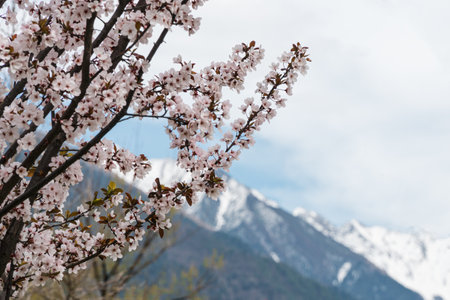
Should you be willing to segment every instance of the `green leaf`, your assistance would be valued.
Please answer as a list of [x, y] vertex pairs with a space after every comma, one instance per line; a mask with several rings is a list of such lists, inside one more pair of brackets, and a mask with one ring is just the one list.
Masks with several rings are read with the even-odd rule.
[[48, 214], [54, 214], [60, 212], [60, 210], [59, 209], [55, 207], [56, 208], [51, 209], [53, 210], [48, 211]]
[[116, 185], [114, 181], [111, 181], [108, 186], [108, 190], [115, 190], [116, 189]]
[[79, 212], [77, 211], [73, 211], [69, 216], [69, 218], [72, 217], [78, 216], [79, 214]]
[[104, 204], [104, 200], [102, 198], [99, 198], [94, 200], [93, 199], [92, 206], [100, 206]]
[[123, 189], [119, 188], [117, 188], [113, 190], [113, 194], [116, 195], [122, 193], [123, 193]]

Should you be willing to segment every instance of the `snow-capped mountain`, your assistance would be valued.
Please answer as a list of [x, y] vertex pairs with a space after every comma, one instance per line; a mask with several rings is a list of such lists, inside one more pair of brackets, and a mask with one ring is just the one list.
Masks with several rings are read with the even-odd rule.
[[299, 208], [294, 211], [294, 215], [298, 216], [326, 235], [348, 247], [355, 252], [362, 255], [403, 285], [418, 292], [426, 299], [450, 299], [450, 238], [438, 239], [427, 233], [420, 232], [412, 233], [406, 233], [389, 230], [378, 226], [365, 226], [354, 220], [341, 227], [335, 227], [315, 213]]
[[[292, 268], [282, 263], [276, 263], [272, 258], [257, 254], [245, 243], [237, 238], [212, 228], [208, 228], [196, 222], [180, 211], [172, 216], [174, 226], [170, 233], [177, 242], [164, 251], [161, 256], [159, 251], [167, 246], [166, 240], [152, 239], [152, 248], [147, 250], [141, 260], [154, 261], [150, 266], [141, 270], [139, 275], [133, 280], [132, 285], [144, 286], [151, 282], [169, 281], [195, 266], [203, 266], [206, 258], [217, 252], [225, 262], [224, 266], [218, 270], [206, 273], [200, 271], [209, 282], [208, 287], [200, 293], [209, 299], [221, 300], [236, 299], [275, 299], [280, 300], [303, 299], [338, 300], [355, 300], [350, 295], [334, 287], [321, 284], [311, 278], [307, 278]], [[141, 195], [145, 197], [146, 191], [126, 182], [114, 174], [108, 173], [98, 168], [83, 164], [84, 180], [72, 190], [68, 202], [72, 210], [82, 201], [89, 199], [94, 191], [98, 191], [113, 181], [123, 189], [134, 196]], [[159, 162], [154, 165], [160, 170], [169, 171], [173, 165]], [[185, 294], [185, 289], [181, 287], [177, 292], [180, 296]], [[132, 262], [133, 253], [129, 253], [127, 261]], [[144, 180], [140, 184], [152, 183], [150, 177], [148, 182]], [[163, 182], [168, 178], [161, 177]]]
[[232, 178], [226, 176], [227, 190], [215, 201], [204, 197], [200, 202], [188, 209], [188, 213], [197, 221], [215, 229], [239, 238], [259, 253], [271, 258], [276, 262], [282, 262], [292, 267], [302, 274], [323, 284], [335, 286], [341, 289], [357, 299], [421, 299], [421, 297], [403, 287], [369, 262], [363, 257], [354, 253], [346, 247], [321, 233], [308, 223], [283, 210], [273, 203], [264, 198], [261, 194], [244, 186]]
[[[312, 219], [308, 221], [302, 217], [297, 217], [285, 211], [256, 191], [248, 188], [227, 175], [223, 175], [227, 188], [216, 202], [203, 195], [198, 203], [186, 209], [186, 213], [192, 220], [206, 228], [225, 233], [239, 239], [260, 255], [272, 258], [273, 261], [283, 263], [293, 268], [303, 275], [317, 281], [322, 284], [335, 287], [349, 294], [355, 299], [378, 299], [382, 300], [397, 299], [411, 300], [416, 299], [423, 299], [419, 295], [404, 287], [362, 256], [355, 253], [335, 239], [328, 231], [332, 226], [316, 215], [314, 219], [317, 224], [311, 224]], [[134, 181], [131, 175], [122, 178], [144, 191], [148, 190], [156, 177], [160, 178], [162, 184], [166, 185], [176, 180], [188, 179], [188, 175], [176, 167], [173, 161], [154, 161], [151, 174], [142, 180]], [[317, 225], [322, 224], [323, 229]]]

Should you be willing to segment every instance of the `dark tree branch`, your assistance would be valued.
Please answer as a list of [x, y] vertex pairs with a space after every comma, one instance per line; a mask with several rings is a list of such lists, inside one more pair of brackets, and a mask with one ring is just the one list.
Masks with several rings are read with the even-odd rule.
[[90, 84], [89, 75], [89, 70], [91, 65], [90, 58], [92, 54], [93, 45], [92, 40], [93, 34], [94, 24], [96, 17], [96, 13], [93, 13], [92, 17], [87, 20], [86, 27], [84, 42], [83, 60], [82, 65], [81, 73], [82, 77], [80, 86], [80, 90], [85, 91]]
[[172, 117], [163, 115], [157, 116], [159, 115], [147, 115], [137, 114], [127, 113], [125, 118], [122, 119], [121, 122], [126, 121], [130, 119], [138, 117], [139, 118], [144, 118], [163, 119], [172, 120], [172, 121], [185, 125], [189, 124], [188, 123], [187, 121], [181, 118]]
[[0, 8], [2, 8], [2, 7], [6, 1], [7, 0], [0, 0]]
[[105, 297], [107, 292], [107, 283], [109, 278], [106, 263], [103, 261], [101, 265], [102, 267], [102, 275], [101, 290], [100, 290], [102, 298], [103, 297]]
[[[3, 238], [0, 243], [0, 274], [4, 274], [6, 267], [7, 263], [10, 261], [11, 255], [15, 249], [17, 242], [17, 238], [20, 234], [22, 227], [16, 219], [13, 219], [10, 224]], [[5, 286], [5, 288], [9, 287]]]
[[107, 247], [108, 246], [104, 246], [102, 247], [92, 254], [78, 261], [72, 262], [65, 265], [66, 269], [68, 269], [73, 268], [90, 260], [99, 256], [104, 252]]
[[13, 276], [15, 269], [15, 267], [13, 263], [11, 263], [10, 269], [8, 273], [8, 278], [6, 284], [5, 282], [6, 289], [5, 300], [9, 300], [12, 295], [12, 288]]

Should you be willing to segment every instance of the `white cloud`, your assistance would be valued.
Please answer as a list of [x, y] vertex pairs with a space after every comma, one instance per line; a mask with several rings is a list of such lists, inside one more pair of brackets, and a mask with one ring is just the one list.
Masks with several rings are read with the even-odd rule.
[[[296, 191], [294, 185], [277, 190], [277, 186], [266, 186], [265, 190], [274, 194], [295, 195], [303, 204], [320, 212], [336, 221], [342, 221], [346, 218], [356, 218], [368, 223], [386, 224], [398, 227], [418, 226], [442, 234], [450, 234], [450, 222], [447, 215], [450, 210], [450, 82], [449, 1], [435, 0], [425, 2], [416, 0], [329, 0], [307, 1], [282, 0], [278, 1], [222, 0], [210, 0], [199, 12], [203, 19], [200, 31], [190, 39], [180, 31], [172, 32], [152, 66], [156, 70], [165, 69], [173, 56], [183, 52], [183, 57], [205, 65], [213, 59], [226, 59], [233, 44], [254, 39], [266, 48], [266, 66], [292, 43], [298, 40], [310, 47], [312, 62], [310, 72], [295, 89], [290, 103], [262, 133], [261, 137], [276, 145], [275, 149], [290, 149], [285, 153], [279, 153], [279, 164], [286, 164], [284, 176], [291, 182], [299, 181], [300, 190]], [[252, 92], [254, 81], [264, 77], [264, 67], [250, 78], [249, 86]], [[295, 205], [286, 201], [286, 207]]]
[[[449, 162], [450, 138], [449, 59], [440, 46], [448, 49], [449, 43], [445, 44], [439, 38], [446, 35], [450, 24], [436, 23], [437, 28], [422, 28], [424, 21], [415, 19], [423, 3], [417, 4], [404, 1], [365, 1], [349, 6], [350, 1], [339, 2], [343, 11], [336, 9], [334, 15], [324, 19], [322, 35], [311, 41], [313, 62], [311, 72], [297, 90], [302, 100], [293, 102], [265, 132], [265, 138], [296, 148], [299, 154], [292, 158], [299, 167], [290, 169], [294, 178], [297, 172], [312, 178], [319, 184], [302, 190], [299, 195], [310, 207], [314, 204], [328, 216], [337, 220], [349, 215], [367, 222], [386, 224], [398, 227], [418, 226], [442, 234], [450, 234], [450, 224], [447, 213], [450, 209], [450, 166]], [[297, 127], [297, 134], [282, 130], [287, 125]], [[428, 7], [431, 19], [441, 10], [436, 6], [434, 11]], [[440, 37], [434, 35], [434, 30], [441, 31]], [[430, 6], [443, 4], [431, 1]]]

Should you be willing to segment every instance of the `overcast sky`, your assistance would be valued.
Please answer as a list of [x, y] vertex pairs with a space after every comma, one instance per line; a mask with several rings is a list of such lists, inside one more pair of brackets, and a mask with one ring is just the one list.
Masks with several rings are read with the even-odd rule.
[[[172, 32], [152, 65], [152, 70], [162, 70], [170, 65], [171, 58], [181, 53], [184, 59], [198, 62], [202, 67], [212, 61], [225, 60], [234, 44], [255, 40], [266, 49], [266, 61], [248, 80], [248, 91], [240, 95], [226, 94], [235, 104], [254, 91], [256, 81], [265, 75], [268, 65], [294, 42], [299, 41], [310, 48], [312, 61], [310, 71], [296, 86], [286, 108], [259, 134], [255, 147], [246, 153], [231, 171], [232, 175], [250, 187], [258, 189], [290, 211], [299, 206], [316, 211], [338, 225], [354, 218], [368, 225], [382, 225], [397, 229], [407, 229], [413, 227], [430, 231], [440, 236], [450, 236], [450, 28], [450, 1], [386, 0], [277, 0], [210, 0], [199, 12], [203, 19], [200, 31], [189, 39], [184, 32]], [[115, 131], [118, 142], [148, 154], [152, 157], [173, 156], [165, 150], [166, 141], [155, 123], [144, 122], [139, 125], [131, 123]]]

